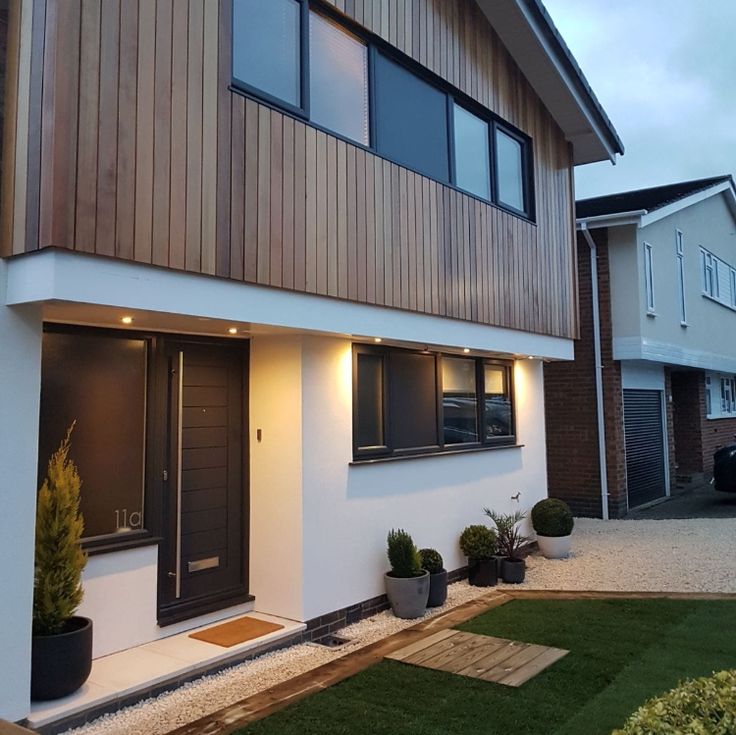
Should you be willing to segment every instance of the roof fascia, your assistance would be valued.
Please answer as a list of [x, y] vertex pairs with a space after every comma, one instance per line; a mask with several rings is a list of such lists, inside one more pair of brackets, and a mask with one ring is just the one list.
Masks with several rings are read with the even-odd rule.
[[644, 227], [665, 218], [705, 200], [722, 193], [726, 195], [727, 201], [734, 217], [736, 218], [736, 191], [731, 180], [724, 180], [723, 182], [714, 185], [706, 189], [683, 198], [668, 205], [655, 210], [642, 217], [640, 227]]

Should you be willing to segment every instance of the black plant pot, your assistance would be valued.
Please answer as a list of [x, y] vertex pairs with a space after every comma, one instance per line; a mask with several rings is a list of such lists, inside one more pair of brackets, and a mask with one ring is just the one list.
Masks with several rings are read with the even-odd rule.
[[441, 571], [430, 575], [430, 587], [427, 607], [438, 607], [443, 605], [447, 598], [448, 575], [446, 570], [442, 569]]
[[78, 690], [86, 681], [91, 671], [92, 659], [92, 620], [82, 617], [72, 617], [67, 622], [62, 632], [54, 635], [40, 636], [33, 636], [32, 643], [31, 699], [37, 701], [52, 700], [67, 696]]
[[468, 559], [468, 578], [470, 586], [477, 586], [482, 587], [493, 586], [497, 584], [498, 578], [495, 559]]
[[502, 564], [502, 574], [504, 583], [517, 584], [523, 582], [525, 577], [525, 561], [522, 559], [516, 559], [504, 558]]
[[496, 565], [497, 575], [498, 579], [502, 579], [503, 575], [503, 571], [502, 567], [503, 561], [505, 557], [501, 555], [493, 555], [493, 559]]

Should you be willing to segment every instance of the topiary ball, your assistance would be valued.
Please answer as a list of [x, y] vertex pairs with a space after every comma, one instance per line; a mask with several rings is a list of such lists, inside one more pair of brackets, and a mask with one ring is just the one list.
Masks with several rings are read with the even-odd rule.
[[444, 567], [443, 563], [443, 559], [441, 555], [437, 550], [430, 548], [425, 548], [420, 550], [420, 553], [422, 568], [426, 570], [431, 574], [435, 574], [442, 571]]
[[564, 501], [554, 498], [549, 498], [538, 502], [533, 508], [531, 514], [532, 525], [537, 534], [547, 537], [559, 537], [571, 535], [574, 525], [574, 519], [570, 508]]
[[470, 559], [474, 559], [478, 560], [489, 559], [496, 553], [497, 547], [497, 536], [495, 532], [487, 526], [480, 524], [475, 524], [465, 528], [460, 537], [460, 547], [466, 557]]

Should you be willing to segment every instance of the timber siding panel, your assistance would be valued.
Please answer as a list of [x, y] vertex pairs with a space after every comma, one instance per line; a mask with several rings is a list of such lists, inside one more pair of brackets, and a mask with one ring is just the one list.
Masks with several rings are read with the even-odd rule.
[[[24, 23], [25, 41], [31, 73], [17, 76], [22, 87], [12, 93], [8, 127], [18, 140], [27, 139], [28, 180], [4, 187], [3, 223], [5, 255], [56, 246], [273, 286], [565, 337], [577, 335], [571, 154], [563, 135], [472, 0], [331, 0], [327, 2], [525, 132], [533, 139], [536, 219], [533, 224], [406, 169], [229, 90], [232, 29], [229, 0], [33, 0], [33, 23]], [[37, 102], [29, 80], [44, 74]], [[15, 98], [32, 102], [13, 106]]]

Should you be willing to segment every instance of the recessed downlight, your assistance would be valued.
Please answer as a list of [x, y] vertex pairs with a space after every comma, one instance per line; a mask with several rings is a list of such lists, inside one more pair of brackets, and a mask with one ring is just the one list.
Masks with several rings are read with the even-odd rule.
[[121, 322], [126, 325], [129, 325], [133, 323], [133, 317], [131, 316], [126, 316], [128, 315], [121, 317]]
[[463, 351], [463, 353], [467, 354], [470, 353], [470, 349], [468, 348], [464, 348]]
[[535, 358], [533, 355], [529, 355], [527, 359], [532, 360], [536, 359]]
[[234, 327], [232, 327], [228, 329], [228, 333], [232, 335], [234, 335], [238, 333], [238, 329]]
[[380, 343], [382, 342], [382, 338], [378, 337], [374, 337], [374, 342], [376, 343]]

